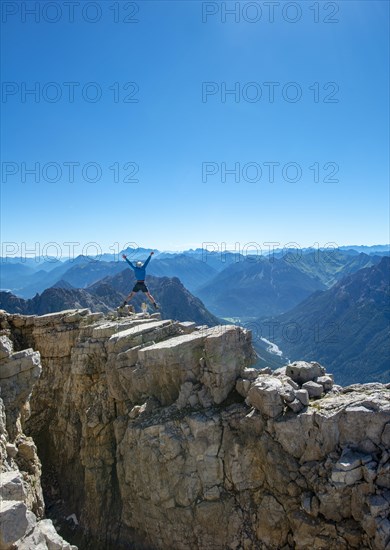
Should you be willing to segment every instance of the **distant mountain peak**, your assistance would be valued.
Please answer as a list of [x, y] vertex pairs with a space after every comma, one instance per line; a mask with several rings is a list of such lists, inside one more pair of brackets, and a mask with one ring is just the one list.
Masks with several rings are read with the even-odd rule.
[[74, 289], [76, 288], [67, 281], [62, 279], [58, 281], [53, 285], [49, 288], [55, 288], [70, 289]]

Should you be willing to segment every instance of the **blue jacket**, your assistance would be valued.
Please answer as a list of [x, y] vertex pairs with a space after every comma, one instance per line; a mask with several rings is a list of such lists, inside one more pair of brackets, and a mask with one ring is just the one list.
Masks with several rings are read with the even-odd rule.
[[144, 281], [146, 276], [146, 268], [151, 258], [151, 254], [144, 263], [142, 267], [138, 267], [131, 262], [131, 261], [126, 258], [126, 261], [130, 266], [133, 270], [137, 281]]

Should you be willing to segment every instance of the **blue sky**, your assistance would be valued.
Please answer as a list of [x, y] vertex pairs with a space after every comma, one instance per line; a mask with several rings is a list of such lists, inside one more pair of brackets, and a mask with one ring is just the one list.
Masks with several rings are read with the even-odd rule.
[[[232, 248], [236, 244], [275, 242], [310, 246], [315, 243], [368, 244], [389, 243], [389, 103], [389, 3], [384, 1], [298, 2], [286, 10], [286, 1], [275, 6], [273, 23], [265, 3], [241, 2], [235, 15], [224, 14], [221, 2], [147, 0], [135, 2], [81, 2], [74, 6], [73, 23], [65, 2], [59, 1], [56, 13], [51, 2], [2, 2], [2, 145], [1, 224], [2, 242], [44, 246], [48, 243], [79, 243], [80, 253], [85, 243], [96, 242], [104, 252], [119, 242], [119, 249], [129, 242], [158, 249], [179, 250], [212, 242]], [[23, 13], [23, 5], [29, 8], [39, 4], [38, 14]], [[270, 163], [274, 163], [274, 182], [269, 176]], [[37, 166], [37, 176], [23, 172]], [[270, 100], [271, 81], [274, 85], [274, 102]], [[224, 89], [234, 89], [237, 93], [224, 95]], [[223, 3], [231, 10], [236, 2]], [[36, 94], [24, 94], [35, 86]], [[236, 174], [222, 173], [236, 168]]]

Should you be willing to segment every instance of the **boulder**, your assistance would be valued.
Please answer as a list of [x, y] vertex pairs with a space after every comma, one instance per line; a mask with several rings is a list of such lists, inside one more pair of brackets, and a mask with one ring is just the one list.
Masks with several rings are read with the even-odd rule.
[[331, 390], [334, 384], [333, 377], [330, 375], [325, 375], [327, 376], [322, 376], [318, 377], [316, 381], [317, 383], [322, 385], [324, 389], [325, 392], [327, 392]]
[[279, 379], [272, 376], [265, 375], [265, 376], [258, 377], [250, 389], [245, 402], [250, 406], [252, 406], [268, 417], [274, 418], [280, 415], [284, 409], [284, 404], [282, 398], [283, 384]]
[[247, 367], [242, 369], [241, 376], [243, 379], [247, 379], [251, 381], [254, 381], [258, 377], [260, 373], [258, 369]]
[[26, 491], [24, 487], [23, 482], [21, 475], [19, 471], [0, 472], [0, 502], [9, 500], [14, 501], [24, 501], [26, 497]]
[[200, 380], [209, 390], [214, 402], [218, 404], [223, 402], [234, 388], [241, 371], [251, 363], [252, 358], [251, 337], [249, 332], [239, 327], [231, 325], [210, 328], [206, 333], [206, 337], [204, 343], [204, 361]]
[[304, 384], [305, 382], [314, 381], [319, 377], [325, 375], [325, 369], [319, 363], [313, 362], [300, 361], [296, 361], [286, 366], [286, 375], [290, 377], [294, 381], [300, 385]]
[[36, 527], [31, 533], [18, 543], [18, 550], [60, 550], [77, 550], [77, 547], [68, 543], [57, 533], [51, 520], [46, 519], [37, 523]]
[[266, 368], [259, 369], [258, 372], [260, 374], [272, 374], [273, 372], [271, 368], [269, 367], [264, 367]]
[[36, 522], [36, 519], [34, 515], [28, 512], [26, 504], [23, 501], [5, 500], [1, 502], [0, 515], [0, 548], [3, 550], [9, 550], [14, 544], [17, 541], [33, 529]]
[[371, 461], [371, 456], [356, 452], [353, 451], [347, 448], [343, 452], [340, 458], [333, 468], [331, 478], [333, 482], [348, 485], [352, 485], [363, 478], [363, 471], [361, 465], [370, 461]]
[[309, 394], [307, 390], [305, 389], [295, 390], [295, 396], [304, 406], [308, 406], [309, 404]]
[[292, 387], [288, 384], [283, 384], [282, 389], [280, 394], [285, 403], [289, 404], [289, 403], [293, 402], [296, 398], [295, 396], [295, 392]]
[[361, 480], [363, 476], [363, 473], [361, 467], [347, 471], [335, 469], [332, 472], [331, 478], [333, 482], [340, 484], [348, 485], [352, 485]]
[[306, 390], [310, 398], [311, 397], [320, 397], [324, 393], [324, 389], [323, 385], [312, 381], [307, 381], [309, 382], [305, 382], [302, 386], [302, 389]]
[[236, 383], [236, 389], [239, 394], [243, 397], [245, 398], [246, 397], [251, 386], [251, 381], [247, 379], [243, 378], [239, 378]]
[[196, 329], [196, 324], [197, 323], [188, 321], [189, 322], [179, 322], [178, 325], [179, 327], [184, 333], [188, 334], [192, 332]]
[[0, 360], [8, 357], [12, 354], [13, 350], [13, 345], [10, 339], [5, 335], [1, 335], [0, 338]]
[[7, 443], [6, 446], [6, 450], [8, 457], [14, 458], [17, 454], [18, 453], [18, 449], [15, 444]]
[[301, 387], [289, 377], [286, 376], [285, 378], [283, 377], [285, 381], [285, 383], [289, 384], [294, 390], [297, 390]]
[[295, 398], [292, 402], [287, 402], [287, 406], [294, 412], [297, 413], [303, 409], [304, 407], [303, 403], [298, 399]]

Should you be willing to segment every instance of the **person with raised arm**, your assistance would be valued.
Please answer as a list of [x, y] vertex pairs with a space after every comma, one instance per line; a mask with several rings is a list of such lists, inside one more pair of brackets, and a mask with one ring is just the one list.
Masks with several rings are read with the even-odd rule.
[[123, 259], [128, 263], [133, 270], [136, 278], [136, 283], [131, 292], [127, 297], [124, 302], [122, 306], [123, 308], [131, 300], [135, 293], [141, 291], [146, 294], [155, 309], [159, 309], [153, 297], [150, 293], [145, 283], [146, 272], [146, 268], [154, 252], [152, 250], [149, 256], [145, 262], [140, 261], [136, 261], [134, 265], [125, 254], [122, 255]]

